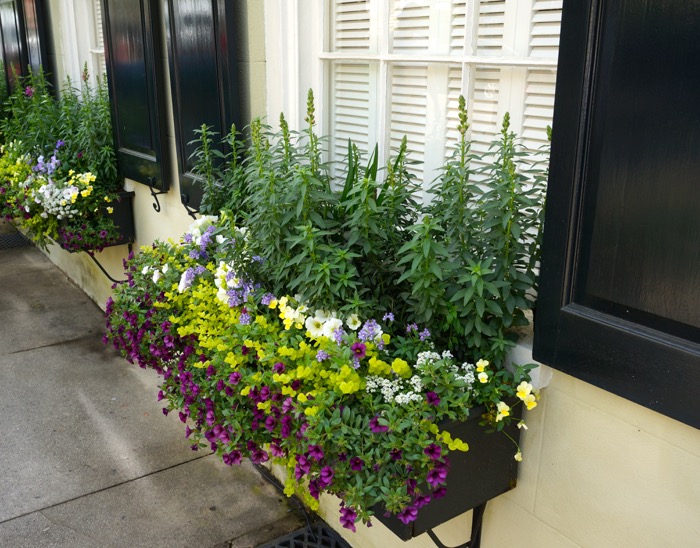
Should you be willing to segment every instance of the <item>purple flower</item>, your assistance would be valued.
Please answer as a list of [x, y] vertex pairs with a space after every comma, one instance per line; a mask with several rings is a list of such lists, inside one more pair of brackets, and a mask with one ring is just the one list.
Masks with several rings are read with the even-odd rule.
[[433, 500], [444, 497], [446, 493], [446, 489], [445, 487], [441, 487], [439, 488], [434, 490], [432, 494], [432, 498]]
[[440, 403], [441, 400], [435, 392], [430, 391], [426, 393], [426, 400], [428, 404], [432, 405], [437, 407]]
[[283, 449], [276, 443], [271, 443], [270, 446], [270, 452], [273, 456], [274, 457], [284, 457], [285, 453]]
[[428, 494], [424, 495], [419, 495], [414, 501], [414, 506], [417, 510], [428, 504], [431, 500], [431, 496]]
[[26, 86], [24, 91], [25, 95], [26, 96], [31, 98], [34, 94], [34, 89], [30, 86]]
[[408, 334], [412, 332], [413, 331], [418, 331], [418, 327], [417, 324], [413, 323], [414, 324], [408, 324], [406, 327], [406, 333]]
[[267, 293], [262, 296], [261, 300], [261, 304], [267, 306], [274, 300], [276, 299], [274, 295], [270, 293]]
[[431, 486], [436, 487], [440, 485], [445, 483], [447, 476], [447, 471], [446, 467], [442, 466], [438, 466], [429, 471], [426, 480]]
[[274, 429], [277, 423], [277, 420], [272, 416], [267, 416], [264, 422], [264, 425], [267, 430], [271, 432], [275, 430]]
[[400, 460], [402, 457], [402, 450], [394, 448], [390, 451], [390, 455], [393, 461]]
[[419, 339], [422, 341], [424, 341], [431, 337], [430, 331], [426, 328], [419, 334]]
[[366, 345], [360, 342], [357, 342], [350, 346], [355, 358], [359, 360], [366, 356]]
[[353, 509], [343, 507], [340, 511], [341, 515], [339, 520], [343, 527], [352, 531], [352, 532], [356, 532], [355, 522], [357, 518], [357, 514]]
[[236, 371], [236, 372], [231, 373], [229, 376], [229, 382], [234, 385], [237, 385], [240, 381], [242, 377], [241, 373]]
[[334, 470], [330, 466], [326, 466], [321, 469], [320, 478], [321, 484], [325, 487], [331, 484], [334, 476]]
[[261, 464], [269, 460], [269, 456], [267, 452], [259, 448], [251, 453], [250, 457], [251, 461], [255, 464]]
[[297, 463], [295, 467], [295, 479], [299, 480], [306, 474], [308, 474], [311, 468], [310, 462], [302, 455], [297, 456]]
[[374, 433], [383, 433], [388, 431], [390, 427], [379, 424], [379, 416], [374, 416], [369, 422], [370, 430]]
[[63, 140], [59, 139], [56, 143], [55, 148], [58, 149], [64, 146], [65, 144], [65, 142]]
[[239, 317], [239, 323], [242, 325], [248, 325], [250, 324], [252, 319], [250, 315], [246, 312], [242, 312]]
[[166, 408], [164, 408], [162, 409], [163, 415], [167, 416], [169, 412], [170, 411]]
[[389, 312], [385, 314], [382, 319], [386, 322], [393, 322], [395, 318], [393, 313], [391, 312]]
[[280, 362], [278, 362], [274, 364], [273, 369], [276, 373], [281, 373], [285, 370], [285, 366], [284, 363]]
[[312, 458], [317, 461], [321, 461], [324, 457], [324, 453], [320, 446], [316, 445], [310, 445], [309, 448], [308, 454], [310, 458]]
[[358, 338], [362, 341], [366, 342], [369, 341], [373, 341], [381, 332], [381, 330], [375, 319], [371, 319], [367, 320], [361, 329], [358, 334]]
[[309, 482], [309, 487], [308, 485], [309, 493], [310, 495], [317, 500], [318, 500], [320, 495], [321, 489], [321, 487], [318, 479], [314, 479]]
[[438, 460], [441, 455], [441, 447], [433, 443], [424, 449], [424, 453], [432, 460]]
[[316, 359], [318, 362], [322, 362], [327, 359], [329, 358], [329, 354], [325, 351], [323, 350], [319, 350], [316, 355]]
[[405, 508], [397, 514], [398, 519], [404, 524], [407, 524], [413, 521], [417, 518], [418, 512], [417, 508], [414, 506], [410, 506]]
[[361, 471], [364, 465], [364, 464], [363, 460], [358, 457], [354, 457], [350, 459], [350, 466], [351, 470], [357, 471]]
[[164, 394], [162, 390], [161, 389], [158, 393], [157, 397], [157, 401], [162, 401], [164, 398]]
[[241, 464], [242, 459], [242, 455], [240, 451], [236, 450], [229, 453], [224, 453], [222, 457], [223, 461], [226, 465], [230, 466], [234, 464], [238, 465]]

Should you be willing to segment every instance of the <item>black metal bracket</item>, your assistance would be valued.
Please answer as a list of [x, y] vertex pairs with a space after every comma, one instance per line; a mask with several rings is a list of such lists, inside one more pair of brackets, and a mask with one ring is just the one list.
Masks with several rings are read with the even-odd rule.
[[199, 212], [199, 209], [195, 208], [192, 208], [188, 205], [190, 198], [189, 194], [181, 193], [181, 202], [186, 211], [189, 216], [196, 220], [196, 216]]
[[161, 212], [161, 206], [158, 199], [159, 195], [165, 194], [168, 192], [163, 190], [157, 191], [155, 189], [156, 177], [148, 177], [148, 187], [152, 196], [154, 200], [153, 207], [156, 212]]
[[432, 529], [428, 530], [427, 533], [436, 545], [439, 548], [480, 548], [482, 524], [484, 514], [486, 507], [486, 502], [473, 509], [471, 532], [471, 539], [465, 543], [455, 547], [448, 547], [442, 543]]
[[[116, 280], [107, 272], [103, 266], [97, 259], [94, 255], [94, 251], [87, 251], [86, 253], [99, 268], [106, 277], [111, 281], [118, 284], [125, 283], [129, 280]], [[128, 249], [130, 255], [132, 251], [132, 244], [128, 242]]]

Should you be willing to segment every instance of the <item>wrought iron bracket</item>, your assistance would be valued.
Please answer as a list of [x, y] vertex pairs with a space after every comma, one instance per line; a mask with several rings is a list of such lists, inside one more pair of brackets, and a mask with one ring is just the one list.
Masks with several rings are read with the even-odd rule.
[[[106, 277], [112, 282], [118, 284], [125, 283], [129, 280], [117, 280], [112, 277], [105, 269], [95, 256], [93, 251], [87, 251], [86, 253], [99, 268]], [[128, 243], [128, 247], [129, 255], [131, 254], [133, 248], [131, 243]]]
[[455, 547], [448, 547], [443, 544], [432, 529], [428, 530], [427, 533], [436, 545], [439, 548], [480, 548], [481, 533], [483, 517], [486, 507], [486, 502], [473, 509], [471, 532], [471, 539], [465, 543]]
[[189, 194], [181, 193], [181, 202], [187, 213], [190, 217], [196, 220], [196, 216], [199, 212], [199, 209], [195, 208], [192, 208], [188, 205], [190, 198]]
[[150, 191], [151, 195], [155, 202], [152, 204], [153, 208], [156, 212], [161, 212], [161, 206], [159, 202], [158, 196], [168, 192], [163, 190], [156, 191], [155, 187], [156, 179], [155, 177], [148, 177], [148, 187]]

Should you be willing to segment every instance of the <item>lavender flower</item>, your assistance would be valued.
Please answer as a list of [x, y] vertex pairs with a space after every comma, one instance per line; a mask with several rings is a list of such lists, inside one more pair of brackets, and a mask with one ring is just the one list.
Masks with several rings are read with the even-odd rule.
[[422, 341], [424, 341], [431, 337], [430, 331], [426, 328], [419, 334], [419, 339]]
[[322, 362], [327, 359], [329, 358], [329, 354], [325, 351], [323, 350], [319, 350], [316, 355], [316, 358], [318, 362]]

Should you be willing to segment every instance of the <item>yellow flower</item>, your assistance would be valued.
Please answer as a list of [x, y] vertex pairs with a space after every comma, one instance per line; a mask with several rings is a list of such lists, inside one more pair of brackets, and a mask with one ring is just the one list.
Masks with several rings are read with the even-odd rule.
[[533, 394], [528, 394], [523, 400], [524, 403], [527, 409], [530, 410], [537, 406], [536, 396]]
[[277, 308], [278, 304], [278, 300], [276, 299], [272, 299], [269, 303], [268, 305], [270, 309], [274, 309]]
[[521, 462], [523, 459], [521, 451], [519, 451], [515, 454], [514, 458], [516, 461]]
[[246, 396], [250, 393], [251, 389], [251, 387], [250, 386], [246, 386], [246, 387], [242, 389], [240, 393], [241, 393], [242, 396]]
[[480, 373], [484, 371], [487, 366], [488, 368], [489, 362], [488, 360], [481, 359], [477, 362], [476, 367], [476, 371]]
[[478, 378], [481, 383], [487, 383], [489, 378], [488, 379], [488, 374], [484, 372], [480, 372], [478, 375]]
[[497, 422], [510, 415], [510, 407], [504, 402], [499, 402], [497, 405], [497, 409], [498, 413], [496, 417]]
[[533, 388], [533, 386], [525, 381], [523, 381], [518, 385], [517, 390], [517, 394], [516, 392], [517, 397], [524, 401], [530, 394]]
[[108, 214], [112, 214], [113, 212], [113, 208], [111, 207], [107, 207], [107, 210]]
[[398, 375], [404, 378], [407, 378], [411, 376], [411, 368], [405, 360], [399, 358], [395, 358], [391, 365], [391, 369]]

